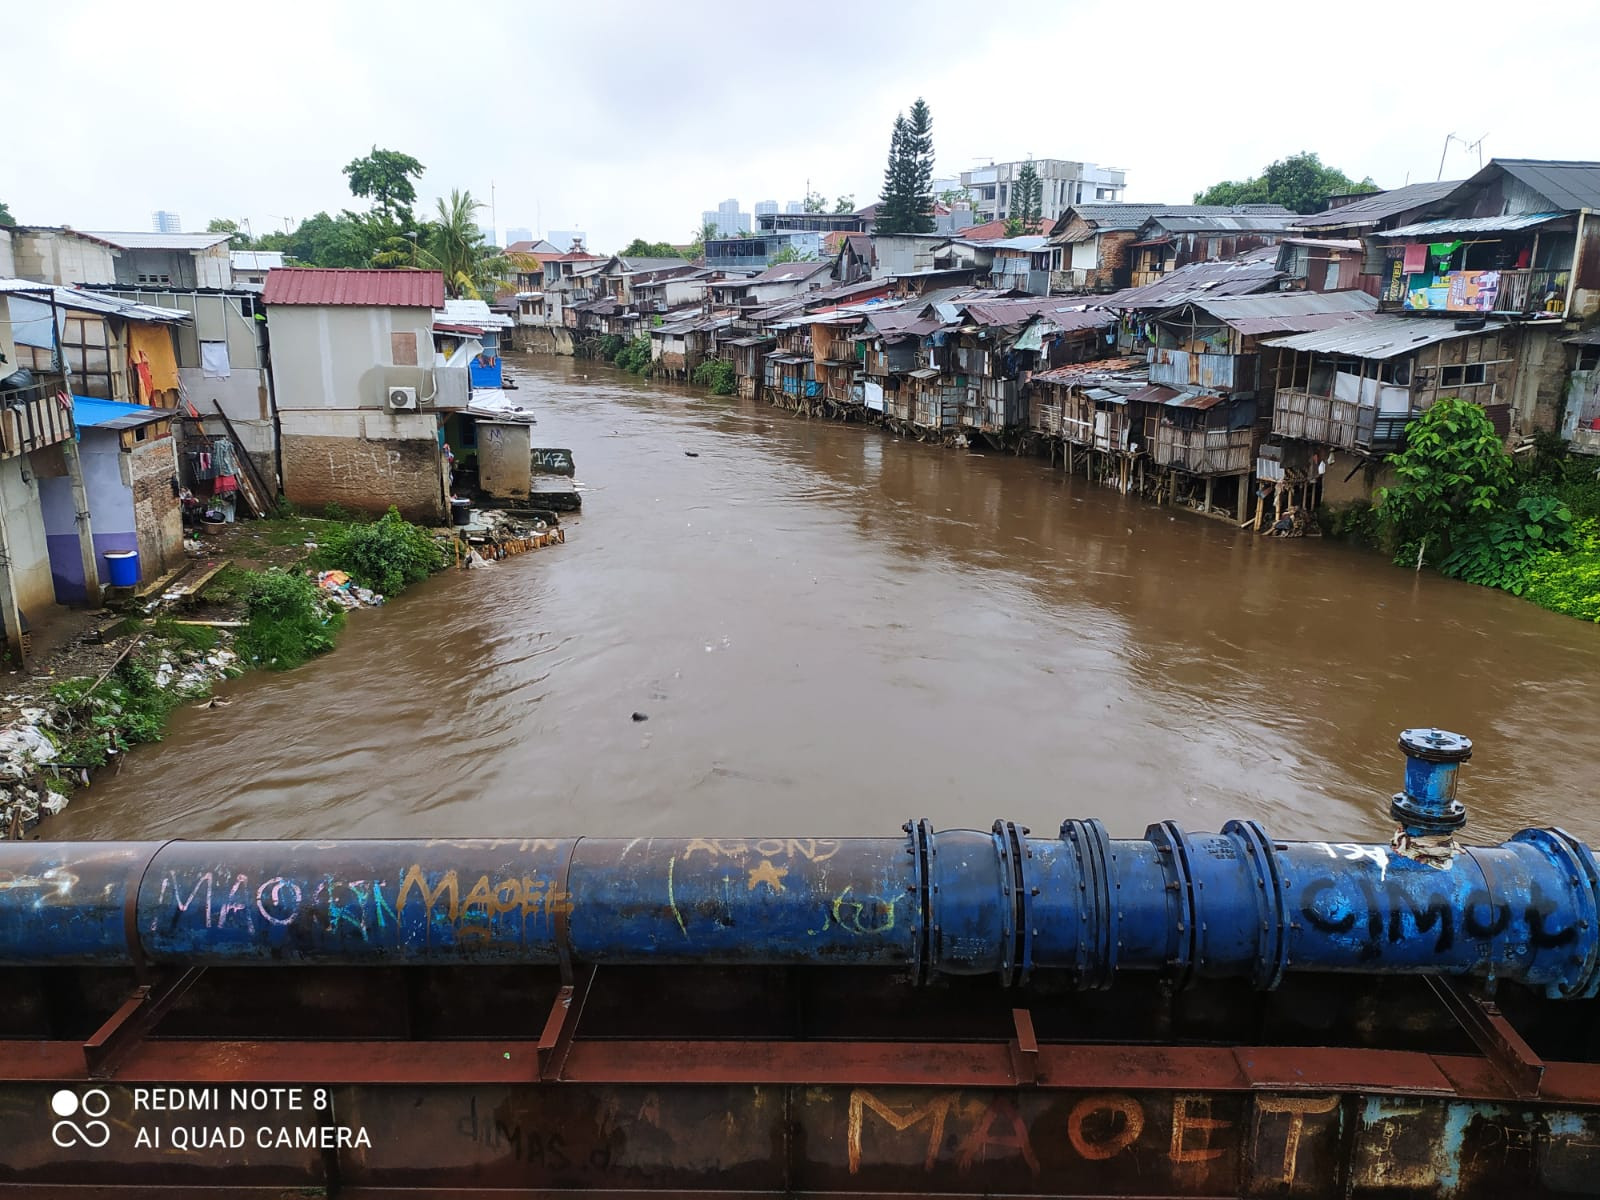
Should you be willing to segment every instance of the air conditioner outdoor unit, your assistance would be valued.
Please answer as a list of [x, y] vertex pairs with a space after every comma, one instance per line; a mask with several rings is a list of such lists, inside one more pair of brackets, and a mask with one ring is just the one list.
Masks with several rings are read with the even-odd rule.
[[417, 389], [412, 387], [393, 387], [388, 389], [387, 397], [388, 407], [391, 411], [414, 410], [418, 408]]

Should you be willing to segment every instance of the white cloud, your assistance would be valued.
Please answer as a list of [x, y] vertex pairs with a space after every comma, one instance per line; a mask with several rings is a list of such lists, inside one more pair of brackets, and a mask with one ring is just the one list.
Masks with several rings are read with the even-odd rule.
[[[177, 210], [193, 230], [215, 216], [248, 217], [256, 231], [353, 203], [339, 168], [375, 144], [415, 154], [429, 169], [418, 190], [425, 206], [455, 186], [496, 201], [498, 224], [587, 229], [595, 246], [613, 248], [634, 237], [683, 240], [721, 198], [798, 200], [808, 182], [828, 196], [876, 197], [894, 113], [922, 94], [933, 108], [940, 174], [1029, 153], [1126, 167], [1130, 199], [1181, 201], [1216, 180], [1253, 174], [1273, 159], [1308, 148], [1350, 173], [1390, 186], [1435, 177], [1446, 133], [1486, 138], [1486, 157], [1593, 157], [1584, 113], [1560, 97], [1585, 77], [1600, 28], [1595, 12], [1566, 10], [1538, 22], [1506, 22], [1502, 6], [1467, 0], [1443, 9], [1353, 0], [1337, 12], [1280, 4], [952, 2], [815, 2], [797, 10], [755, 10], [733, 22], [724, 3], [478, 4], [279, 3], [265, 9], [175, 0], [155, 9], [118, 3], [57, 3], [9, 24], [8, 78], [27, 115], [10, 123], [0, 195], [20, 221], [144, 229], [154, 208]], [[1469, 174], [1477, 159], [1452, 146], [1446, 177]]]

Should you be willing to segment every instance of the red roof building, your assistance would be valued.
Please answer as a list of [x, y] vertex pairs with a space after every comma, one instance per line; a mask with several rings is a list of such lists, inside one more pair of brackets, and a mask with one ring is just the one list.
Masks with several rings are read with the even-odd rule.
[[352, 306], [443, 309], [445, 300], [444, 280], [441, 272], [400, 269], [385, 270], [329, 268], [276, 268], [267, 273], [262, 301], [267, 305]]

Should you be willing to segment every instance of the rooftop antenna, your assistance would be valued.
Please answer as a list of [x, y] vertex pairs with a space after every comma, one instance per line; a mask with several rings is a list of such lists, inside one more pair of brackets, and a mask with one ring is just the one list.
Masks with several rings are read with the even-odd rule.
[[1442, 180], [1445, 159], [1449, 146], [1452, 141], [1459, 143], [1468, 151], [1476, 151], [1480, 171], [1483, 166], [1483, 144], [1487, 137], [1487, 132], [1474, 142], [1469, 142], [1453, 133], [1446, 134], [1439, 170], [1436, 181]]

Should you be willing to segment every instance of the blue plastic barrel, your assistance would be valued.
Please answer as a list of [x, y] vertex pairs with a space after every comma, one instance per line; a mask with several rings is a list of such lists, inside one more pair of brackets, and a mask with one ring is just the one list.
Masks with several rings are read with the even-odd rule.
[[139, 551], [134, 550], [115, 552], [108, 552], [103, 555], [108, 567], [109, 585], [119, 587], [133, 587], [138, 584], [140, 577]]

